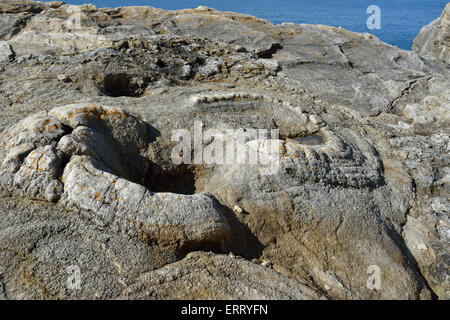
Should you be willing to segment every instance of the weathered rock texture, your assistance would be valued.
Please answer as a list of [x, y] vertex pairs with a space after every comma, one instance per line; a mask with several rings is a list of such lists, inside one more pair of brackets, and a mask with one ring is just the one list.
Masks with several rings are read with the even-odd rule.
[[444, 68], [450, 64], [450, 52], [448, 46], [450, 39], [450, 2], [444, 10], [441, 17], [432, 22], [430, 25], [424, 27], [414, 41], [413, 49], [421, 56], [426, 59], [431, 60], [443, 66]]
[[[0, 298], [201, 299], [411, 299], [450, 298], [449, 265], [449, 109], [450, 105], [449, 28], [449, 4], [440, 18], [422, 30], [410, 52], [389, 45], [368, 34], [358, 34], [334, 27], [286, 24], [276, 25], [250, 16], [221, 12], [206, 7], [170, 12], [149, 7], [99, 9], [92, 5], [70, 6], [60, 2], [0, 1], [0, 247]], [[176, 143], [171, 140], [173, 129], [194, 129], [194, 121], [202, 121], [204, 129], [279, 129], [279, 165], [271, 175], [261, 174], [263, 166], [235, 164], [175, 164], [170, 157]], [[367, 286], [369, 265], [381, 270], [381, 288], [374, 290]], [[67, 284], [74, 266], [80, 269], [81, 281], [78, 289]], [[203, 141], [204, 148], [213, 142]]]

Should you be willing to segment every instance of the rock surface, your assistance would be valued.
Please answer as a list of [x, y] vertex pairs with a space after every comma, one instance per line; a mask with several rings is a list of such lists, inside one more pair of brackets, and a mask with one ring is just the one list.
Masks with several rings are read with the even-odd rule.
[[142, 274], [135, 283], [125, 290], [121, 299], [209, 299], [213, 297], [217, 299], [241, 299], [245, 300], [256, 299], [268, 299], [272, 300], [283, 299], [311, 300], [322, 298], [315, 291], [275, 271], [260, 265], [256, 265], [241, 258], [195, 252], [188, 255], [185, 259], [165, 267]]
[[423, 27], [421, 31], [414, 41], [413, 49], [421, 56], [426, 59], [434, 61], [444, 67], [444, 68], [450, 64], [450, 54], [449, 50], [450, 40], [450, 3], [448, 3], [440, 18], [433, 21], [430, 25]]
[[[445, 8], [440, 18], [422, 29], [414, 43], [414, 51], [400, 50], [368, 34], [358, 34], [334, 27], [286, 24], [276, 25], [258, 18], [206, 8], [170, 11], [147, 7], [97, 8], [93, 5], [71, 6], [61, 2], [0, 1], [0, 253], [0, 299], [48, 298], [151, 299], [450, 299], [449, 264], [449, 111], [450, 107], [449, 26], [450, 5]], [[172, 161], [173, 129], [192, 131], [199, 120], [205, 129], [277, 129], [280, 135], [268, 141], [279, 147], [280, 159], [274, 171], [264, 175], [265, 166], [256, 164], [178, 164]], [[374, 290], [368, 283], [374, 265], [380, 270], [381, 284]], [[73, 287], [73, 269], [80, 273], [80, 285]], [[201, 143], [204, 150], [219, 141], [205, 139]], [[247, 147], [261, 142], [254, 137], [248, 136]], [[234, 141], [225, 137], [223, 143]]]

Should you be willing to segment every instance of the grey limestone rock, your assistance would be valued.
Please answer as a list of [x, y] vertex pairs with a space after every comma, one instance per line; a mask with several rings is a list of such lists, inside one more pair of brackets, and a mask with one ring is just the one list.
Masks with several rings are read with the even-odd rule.
[[[422, 30], [415, 41], [413, 51], [400, 50], [370, 35], [324, 26], [286, 24], [276, 25], [258, 18], [203, 7], [174, 11], [145, 7], [98, 8], [92, 5], [73, 6], [60, 2], [20, 1], [0, 1], [0, 248], [0, 299], [117, 299], [449, 299], [449, 117], [450, 93], [448, 47], [448, 4], [440, 18]], [[248, 135], [241, 155], [250, 156], [250, 149], [261, 144], [277, 147], [278, 161], [269, 173], [265, 164], [227, 162], [175, 164], [171, 155], [178, 142], [172, 141], [174, 129], [191, 131], [200, 120], [204, 129], [237, 130], [243, 136], [252, 130], [278, 130], [278, 135], [267, 140]], [[217, 143], [224, 146], [240, 136], [200, 140], [203, 150]], [[374, 270], [380, 270], [381, 286], [375, 290], [368, 283]], [[73, 282], [73, 272], [79, 272], [81, 283]], [[75, 9], [79, 24], [70, 22]]]
[[435, 20], [430, 25], [424, 26], [414, 41], [413, 49], [424, 59], [431, 60], [438, 63], [446, 69], [450, 63], [450, 53], [449, 49], [450, 43], [450, 4], [447, 4], [440, 18]]

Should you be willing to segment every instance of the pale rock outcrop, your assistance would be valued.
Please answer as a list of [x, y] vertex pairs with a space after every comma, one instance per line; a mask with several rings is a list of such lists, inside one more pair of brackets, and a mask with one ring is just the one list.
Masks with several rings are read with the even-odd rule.
[[0, 61], [7, 61], [12, 58], [14, 54], [12, 50], [10, 45], [6, 42], [4, 41], [0, 41]]
[[419, 55], [425, 59], [435, 62], [448, 69], [450, 64], [450, 2], [444, 10], [440, 18], [433, 21], [430, 25], [424, 26], [417, 37], [415, 38], [413, 48]]

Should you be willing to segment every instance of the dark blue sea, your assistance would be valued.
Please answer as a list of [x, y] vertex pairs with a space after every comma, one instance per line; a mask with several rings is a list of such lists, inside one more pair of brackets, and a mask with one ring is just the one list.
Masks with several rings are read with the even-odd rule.
[[[219, 10], [250, 14], [270, 21], [276, 24], [286, 22], [329, 25], [337, 27], [341, 26], [346, 29], [357, 32], [367, 32], [375, 35], [386, 42], [404, 49], [410, 50], [413, 40], [423, 26], [438, 18], [448, 1], [444, 0], [320, 0], [128, 0], [66, 0], [67, 3], [74, 4], [92, 3], [100, 7], [111, 7], [137, 5], [148, 5], [154, 7], [166, 9], [176, 9], [195, 8], [202, 4]], [[371, 30], [367, 28], [366, 22], [370, 15], [366, 11], [370, 5], [377, 5], [381, 10], [381, 29], [375, 29]]]

